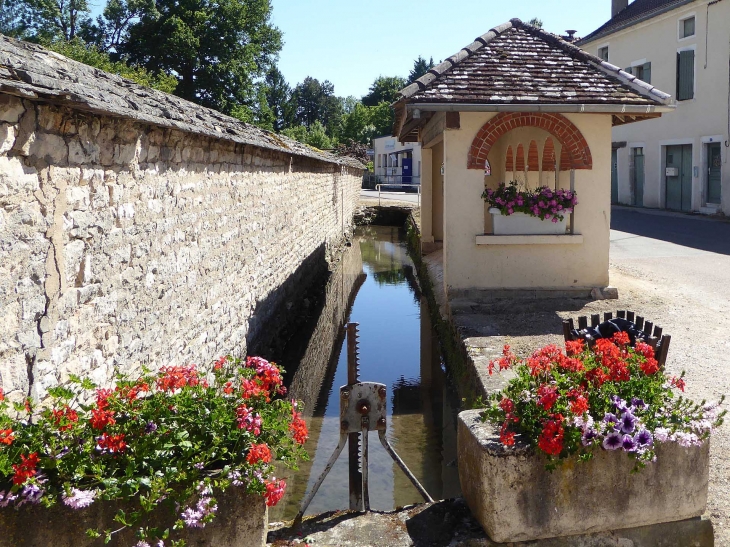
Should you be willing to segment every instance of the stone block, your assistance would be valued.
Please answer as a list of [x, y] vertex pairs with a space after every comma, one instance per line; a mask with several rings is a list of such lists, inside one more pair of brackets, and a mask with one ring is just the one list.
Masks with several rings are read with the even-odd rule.
[[597, 450], [593, 459], [587, 462], [571, 460], [552, 472], [545, 470], [546, 458], [535, 453], [527, 446], [504, 447], [499, 441], [499, 429], [489, 424], [482, 423], [479, 409], [460, 413], [458, 423], [458, 468], [463, 495], [473, 514], [490, 538], [497, 542], [515, 542], [607, 531], [677, 521], [701, 516], [706, 509], [709, 474], [709, 441], [700, 447], [684, 448], [675, 443], [658, 444], [656, 448], [657, 460], [637, 473], [631, 473], [635, 461], [622, 451]]
[[21, 100], [17, 97], [5, 94], [0, 95], [0, 121], [4, 122], [8, 122], [13, 124], [18, 122], [25, 110]]
[[16, 133], [16, 126], [9, 124], [0, 124], [0, 154], [5, 153], [12, 149], [15, 143]]
[[30, 144], [29, 155], [34, 156], [40, 159], [44, 159], [49, 165], [62, 165], [66, 163], [68, 156], [68, 147], [65, 141], [61, 136], [49, 133], [36, 133], [32, 143]]

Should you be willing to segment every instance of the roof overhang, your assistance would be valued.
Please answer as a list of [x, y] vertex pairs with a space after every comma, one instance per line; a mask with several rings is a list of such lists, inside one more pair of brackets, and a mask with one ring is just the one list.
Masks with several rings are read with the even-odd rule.
[[434, 112], [541, 112], [599, 114], [612, 115], [614, 126], [642, 120], [660, 117], [663, 113], [671, 112], [677, 108], [675, 104], [659, 105], [593, 104], [521, 104], [457, 103], [401, 103], [394, 105], [396, 112], [396, 136], [400, 142], [418, 142], [418, 130], [426, 124]]

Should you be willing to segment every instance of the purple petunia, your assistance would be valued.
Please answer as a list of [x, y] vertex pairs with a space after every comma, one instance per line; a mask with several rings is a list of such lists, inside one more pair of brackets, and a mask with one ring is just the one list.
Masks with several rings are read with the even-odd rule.
[[620, 422], [620, 428], [623, 433], [628, 434], [633, 433], [635, 429], [637, 420], [635, 416], [627, 411], [622, 414]]
[[643, 447], [647, 447], [653, 445], [653, 438], [652, 433], [645, 429], [641, 429], [634, 437], [636, 444]]
[[622, 439], [622, 448], [626, 451], [632, 451], [636, 449], [636, 445], [633, 438], [629, 435], [625, 434]]
[[596, 438], [598, 434], [595, 429], [591, 428], [587, 428], [584, 432], [581, 439], [583, 446], [590, 446]]
[[631, 403], [631, 405], [634, 409], [639, 410], [644, 410], [646, 409], [648, 405], [641, 399], [636, 398], [632, 398]]
[[620, 423], [619, 419], [618, 418], [615, 414], [611, 413], [606, 413], [603, 418], [603, 422], [610, 425], [615, 425]]
[[615, 450], [621, 448], [623, 444], [623, 437], [620, 432], [615, 431], [608, 434], [604, 439], [602, 445], [604, 449], [609, 450]]

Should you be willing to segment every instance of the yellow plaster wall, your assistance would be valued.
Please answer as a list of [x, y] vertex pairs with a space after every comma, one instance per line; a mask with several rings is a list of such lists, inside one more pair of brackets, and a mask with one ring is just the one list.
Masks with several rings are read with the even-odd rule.
[[[576, 170], [576, 189], [580, 201], [575, 213], [575, 232], [583, 235], [583, 244], [549, 245], [476, 245], [475, 236], [485, 232], [485, 207], [480, 197], [485, 185], [484, 171], [467, 169], [467, 156], [473, 140], [480, 129], [495, 113], [461, 113], [461, 128], [444, 132], [445, 175], [444, 180], [444, 272], [447, 289], [556, 288], [580, 288], [603, 287], [608, 285], [608, 268], [610, 203], [611, 118], [607, 115], [581, 114], [565, 114], [584, 135], [593, 155], [593, 170]], [[494, 151], [501, 156], [489, 159], [492, 166], [500, 165], [504, 152], [499, 145]], [[561, 173], [561, 187], [569, 187], [569, 173]], [[434, 152], [434, 169], [436, 165], [436, 156]], [[503, 168], [496, 171], [503, 173]]]

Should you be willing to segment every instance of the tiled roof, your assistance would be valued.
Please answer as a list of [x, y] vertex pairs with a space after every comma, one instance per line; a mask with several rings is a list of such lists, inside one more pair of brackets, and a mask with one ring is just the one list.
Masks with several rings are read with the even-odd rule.
[[365, 167], [353, 158], [337, 156], [308, 146], [291, 139], [242, 122], [236, 119], [169, 94], [142, 86], [132, 81], [77, 62], [31, 43], [19, 41], [0, 35], [0, 92], [19, 96], [30, 100], [48, 102], [88, 112], [130, 119], [158, 126], [173, 128], [213, 138], [227, 140], [360, 169]]
[[419, 103], [499, 104], [586, 105], [590, 104], [613, 105], [656, 106], [669, 104], [670, 96], [552, 34], [515, 19], [495, 28], [430, 71], [424, 76], [400, 92], [400, 102]]
[[604, 24], [593, 32], [582, 38], [578, 43], [581, 45], [597, 39], [655, 16], [688, 3], [694, 2], [696, 0], [635, 0]]

